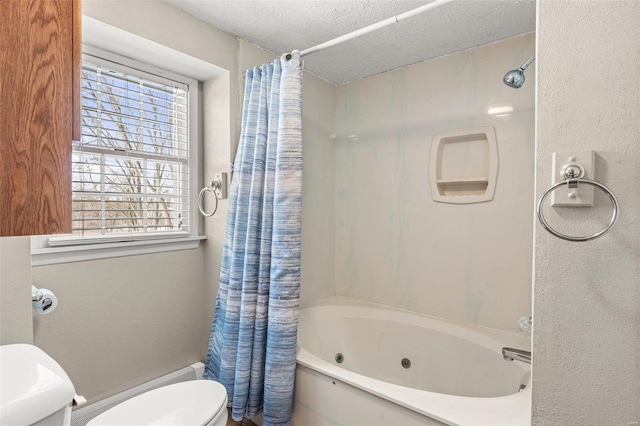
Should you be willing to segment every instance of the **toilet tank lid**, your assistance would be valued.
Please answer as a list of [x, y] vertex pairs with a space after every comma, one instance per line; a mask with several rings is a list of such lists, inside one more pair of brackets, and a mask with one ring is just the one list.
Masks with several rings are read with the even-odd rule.
[[0, 425], [32, 424], [45, 418], [71, 404], [75, 393], [74, 387], [69, 377], [59, 364], [42, 350], [34, 345], [24, 344], [0, 345]]
[[193, 380], [169, 385], [143, 393], [123, 402], [92, 419], [86, 426], [156, 425], [206, 425], [221, 409], [226, 409], [227, 397], [226, 389], [220, 383], [207, 380]]

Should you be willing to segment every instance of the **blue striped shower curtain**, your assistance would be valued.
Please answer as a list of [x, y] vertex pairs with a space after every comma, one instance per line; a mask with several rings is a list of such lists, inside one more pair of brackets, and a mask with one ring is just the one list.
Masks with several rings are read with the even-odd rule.
[[218, 381], [226, 387], [233, 419], [240, 420], [243, 416], [252, 417], [263, 411], [263, 425], [290, 425], [293, 399], [293, 387], [295, 373], [300, 274], [301, 237], [302, 151], [301, 115], [301, 94], [302, 76], [299, 53], [294, 52], [290, 60], [284, 58], [246, 72], [241, 134], [230, 191], [227, 225], [221, 265], [220, 280], [206, 362], [205, 378]]

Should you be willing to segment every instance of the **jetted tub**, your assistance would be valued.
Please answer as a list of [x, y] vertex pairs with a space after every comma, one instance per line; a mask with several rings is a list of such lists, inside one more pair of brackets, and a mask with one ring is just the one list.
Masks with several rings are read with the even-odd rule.
[[479, 425], [504, 426], [529, 425], [531, 420], [530, 366], [521, 362], [503, 360], [501, 352], [502, 347], [509, 346], [527, 350], [530, 343], [528, 337], [477, 327], [467, 327], [402, 311], [336, 298], [300, 310], [298, 349], [293, 422], [293, 426], [332, 425]]

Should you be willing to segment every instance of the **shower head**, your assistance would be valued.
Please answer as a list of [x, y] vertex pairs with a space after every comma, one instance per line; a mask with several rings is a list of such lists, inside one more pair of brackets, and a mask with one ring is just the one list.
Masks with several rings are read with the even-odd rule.
[[516, 89], [520, 88], [524, 84], [525, 80], [524, 72], [528, 66], [532, 63], [535, 58], [535, 53], [519, 68], [515, 70], [512, 70], [506, 73], [502, 81], [508, 86]]
[[510, 71], [504, 76], [503, 81], [509, 87], [518, 89], [524, 84], [525, 78], [523, 71], [525, 70], [519, 69]]

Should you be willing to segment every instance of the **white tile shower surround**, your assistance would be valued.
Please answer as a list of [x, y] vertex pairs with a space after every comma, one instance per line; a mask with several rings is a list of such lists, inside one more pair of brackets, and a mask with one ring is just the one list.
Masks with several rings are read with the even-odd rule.
[[[501, 83], [503, 75], [526, 60], [535, 50], [535, 35], [530, 34], [432, 60], [339, 86], [336, 111], [336, 145], [335, 294], [450, 319], [517, 332], [517, 319], [531, 314], [534, 156], [534, 104], [535, 74], [531, 68], [523, 88], [515, 90]], [[497, 142], [498, 167], [494, 198], [489, 202], [461, 205], [439, 203], [432, 200], [429, 175], [430, 153], [433, 135], [451, 130], [489, 125], [494, 128]], [[512, 107], [512, 113], [489, 115], [489, 108]], [[471, 166], [475, 158], [463, 158]]]

